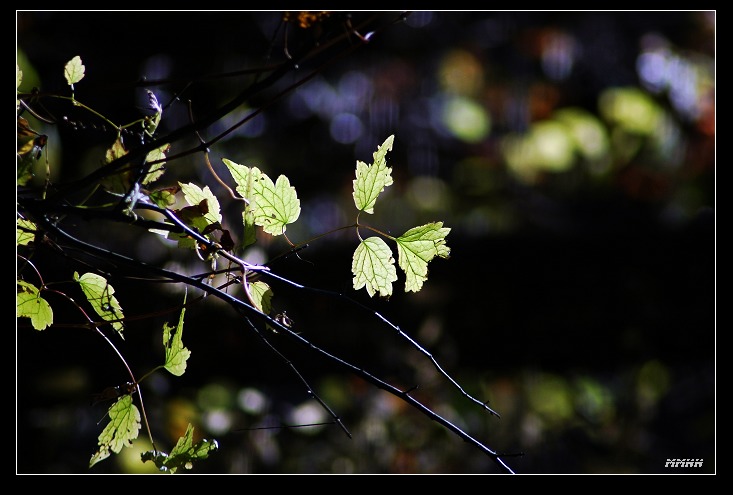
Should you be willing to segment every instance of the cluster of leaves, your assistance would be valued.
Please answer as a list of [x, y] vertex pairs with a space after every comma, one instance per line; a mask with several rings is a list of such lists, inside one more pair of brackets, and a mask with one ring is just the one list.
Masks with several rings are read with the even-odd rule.
[[[241, 267], [241, 284], [251, 305], [264, 315], [271, 315], [273, 291], [265, 281], [250, 281], [248, 274], [269, 268], [251, 264], [236, 257], [230, 232], [224, 228], [220, 202], [208, 186], [179, 182], [172, 187], [149, 188], [164, 176], [170, 144], [165, 144], [147, 153], [140, 171], [129, 167], [100, 178], [100, 184], [105, 191], [119, 198], [128, 216], [137, 218], [134, 210], [140, 208], [152, 209], [165, 214], [165, 220], [150, 231], [175, 242], [179, 248], [194, 250], [201, 259], [214, 263], [222, 256]], [[394, 182], [386, 158], [395, 141], [392, 134], [376, 149], [371, 165], [357, 160], [352, 196], [357, 211], [355, 224], [341, 228], [356, 228], [359, 240], [352, 261], [353, 288], [357, 291], [364, 288], [370, 296], [390, 297], [398, 277], [393, 252], [384, 239], [394, 242], [397, 248], [397, 264], [405, 274], [405, 291], [419, 292], [427, 278], [429, 262], [436, 257], [448, 258], [450, 253], [446, 238], [450, 231], [439, 221], [411, 228], [402, 235], [394, 237], [359, 222], [360, 213], [373, 214], [379, 195]], [[241, 165], [225, 157], [224, 161], [244, 205], [242, 212], [243, 239], [238, 248], [244, 248], [256, 242], [257, 227], [270, 236], [286, 235], [287, 226], [299, 220], [301, 209], [297, 192], [285, 175], [279, 175], [275, 181], [259, 168]], [[142, 401], [139, 383], [161, 367], [177, 377], [183, 375], [191, 353], [182, 342], [186, 298], [176, 326], [163, 325], [164, 363], [139, 379], [133, 379], [129, 386], [114, 394], [117, 398], [108, 411], [109, 422], [98, 437], [98, 450], [91, 456], [90, 467], [129, 446], [137, 438], [145, 415], [132, 400], [137, 393]], [[107, 325], [123, 340], [125, 318], [123, 309], [110, 282], [98, 273], [73, 273], [73, 279], [101, 322], [87, 316], [90, 327], [106, 338], [103, 329]], [[75, 98], [75, 87], [84, 77], [86, 69], [78, 55], [65, 65], [64, 75], [71, 90], [71, 97], [62, 97], [104, 119], [120, 131], [101, 162], [103, 166], [112, 164], [129, 153], [120, 130], [140, 124], [145, 135], [153, 138], [162, 117], [163, 109], [152, 92], [148, 91], [150, 106], [154, 113], [125, 126], [116, 125]], [[181, 468], [190, 469], [194, 462], [205, 458], [217, 449], [217, 440], [192, 441], [193, 428], [191, 424], [170, 453], [155, 449], [142, 455], [142, 461], [152, 461], [159, 469], [172, 473]], [[39, 287], [20, 276], [17, 281], [17, 318], [28, 318], [35, 330], [44, 330], [54, 323], [53, 310], [43, 294], [49, 289], [42, 282]], [[20, 114], [25, 105], [17, 94], [18, 128], [18, 157], [17, 184], [24, 187], [31, 180], [35, 163], [45, 143]], [[17, 217], [17, 248], [31, 247], [42, 234], [38, 225], [20, 211]], [[360, 229], [369, 230], [379, 235], [362, 238]], [[17, 92], [22, 82], [22, 70], [17, 66]], [[175, 209], [180, 200], [186, 205]]]

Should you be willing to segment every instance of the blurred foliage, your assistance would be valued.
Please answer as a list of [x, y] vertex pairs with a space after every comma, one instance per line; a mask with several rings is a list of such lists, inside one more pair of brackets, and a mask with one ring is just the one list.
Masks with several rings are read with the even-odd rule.
[[[523, 454], [506, 460], [519, 473], [672, 473], [663, 467], [667, 458], [704, 458], [703, 469], [679, 469], [673, 472], [715, 472], [715, 12], [446, 12], [414, 12], [232, 133], [212, 150], [212, 164], [223, 173], [222, 157], [290, 178], [302, 197], [302, 218], [287, 231], [298, 241], [342, 225], [353, 209], [350, 178], [355, 160], [366, 160], [387, 134], [400, 136], [392, 153], [393, 173], [407, 194], [386, 194], [373, 219], [399, 233], [411, 225], [442, 219], [452, 230], [452, 259], [430, 269], [432, 282], [419, 295], [397, 295], [378, 308], [426, 345], [471, 394], [488, 398], [501, 419], [484, 414], [439, 378], [431, 364], [341, 307], [295, 293], [285, 304], [297, 327], [410, 388], [440, 413], [501, 452]], [[300, 349], [291, 354], [325, 402], [344, 420], [354, 439], [332, 425], [283, 364], [245, 337], [233, 318], [202, 307], [190, 310], [187, 347], [193, 351], [185, 387], [161, 377], [147, 386], [146, 408], [171, 420], [154, 426], [157, 435], [173, 443], [191, 422], [202, 437], [217, 438], [221, 449], [196, 469], [216, 473], [492, 473], [492, 462], [387, 394], [311, 361]], [[29, 85], [51, 91], [62, 87], [57, 68], [71, 56], [81, 52], [87, 69], [85, 83], [97, 90], [83, 98], [111, 115], [126, 113], [142, 100], [132, 82], [142, 77], [172, 81], [155, 87], [161, 102], [172, 102], [158, 132], [188, 123], [188, 108], [172, 97], [182, 91], [196, 112], [220, 103], [240, 84], [236, 79], [204, 77], [280, 60], [297, 47], [299, 37], [316, 35], [317, 23], [305, 29], [291, 23], [285, 37], [276, 12], [19, 12], [17, 56]], [[86, 397], [120, 379], [111, 369], [98, 372], [108, 350], [73, 330], [51, 329], [41, 334], [18, 328], [18, 472], [85, 473], [104, 409], [90, 406]], [[88, 127], [48, 129], [39, 124], [48, 141], [54, 173], [75, 177], [99, 166], [87, 148], [104, 134]], [[292, 262], [285, 267], [296, 282], [329, 288], [349, 287], [349, 272], [328, 272], [342, 254], [336, 235], [301, 254], [315, 266]], [[120, 233], [119, 241], [143, 258], [179, 265], [158, 244], [137, 245]], [[126, 448], [125, 455], [91, 472], [150, 472], [151, 465], [131, 462]], [[199, 156], [182, 160], [176, 170], [216, 186]], [[150, 334], [142, 324], [125, 330], [129, 345], [150, 345]], [[208, 131], [214, 136], [251, 111], [243, 107]], [[126, 301], [126, 315], [141, 311], [144, 301]], [[250, 252], [265, 257], [286, 247], [277, 245]], [[78, 349], [41, 360], [73, 342]], [[197, 325], [209, 328], [205, 335], [192, 330]], [[369, 13], [356, 12], [352, 25]], [[290, 82], [314, 68], [307, 65]]]

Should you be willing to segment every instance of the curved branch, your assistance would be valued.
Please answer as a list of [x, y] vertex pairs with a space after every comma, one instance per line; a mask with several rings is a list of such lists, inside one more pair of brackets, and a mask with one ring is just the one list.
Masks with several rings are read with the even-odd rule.
[[[97, 183], [102, 179], [118, 172], [127, 164], [143, 162], [149, 152], [162, 146], [179, 140], [187, 136], [207, 128], [238, 108], [260, 92], [272, 87], [292, 70], [297, 69], [300, 62], [309, 58], [315, 53], [322, 51], [324, 47], [318, 47], [314, 41], [313, 45], [307, 46], [297, 55], [279, 65], [266, 77], [253, 83], [234, 97], [227, 103], [216, 109], [209, 114], [189, 124], [172, 131], [167, 135], [148, 141], [75, 182], [70, 183], [62, 187], [53, 195], [49, 197], [49, 201], [59, 201], [72, 192]], [[349, 54], [367, 41], [349, 46], [341, 52], [333, 56], [312, 73], [291, 85], [274, 98], [278, 98], [288, 93], [310, 79], [326, 66]], [[326, 46], [334, 45], [348, 38], [350, 33], [344, 33], [334, 38]], [[246, 122], [252, 116], [248, 116], [224, 133], [227, 133]], [[192, 151], [203, 151], [207, 149], [205, 145], [201, 145]], [[213, 142], [222, 138], [223, 134], [215, 138]], [[180, 155], [168, 157], [168, 161]], [[254, 112], [259, 113], [259, 109]]]
[[[439, 415], [419, 401], [410, 396], [408, 391], [403, 391], [378, 378], [367, 371], [348, 362], [315, 345], [280, 322], [261, 312], [252, 305], [201, 281], [133, 259], [87, 243], [76, 238], [67, 233], [47, 219], [43, 214], [33, 219], [36, 224], [44, 228], [50, 233], [63, 238], [68, 242], [88, 252], [140, 270], [144, 270], [158, 275], [164, 278], [180, 282], [199, 289], [228, 303], [238, 311], [242, 311], [264, 323], [276, 328], [312, 351], [344, 368], [380, 389], [384, 390], [401, 399], [434, 421], [440, 424], [483, 452], [499, 466], [504, 472], [514, 474], [513, 470], [507, 465], [499, 454], [470, 435], [448, 420]], [[275, 276], [279, 279], [294, 285], [299, 285], [281, 277]], [[271, 272], [263, 271], [259, 273], [266, 273], [273, 276]]]

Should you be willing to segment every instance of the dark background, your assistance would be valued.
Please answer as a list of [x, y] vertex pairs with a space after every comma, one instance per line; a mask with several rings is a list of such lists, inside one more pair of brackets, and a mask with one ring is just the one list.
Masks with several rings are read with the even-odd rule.
[[[25, 74], [21, 89], [68, 95], [62, 66], [75, 55], [81, 55], [87, 75], [75, 88], [76, 98], [117, 122], [133, 121], [145, 112], [144, 88], [153, 89], [166, 107], [159, 134], [188, 123], [187, 99], [198, 116], [230, 99], [252, 76], [220, 77], [225, 73], [277, 63], [315, 37], [325, 42], [361, 24], [375, 33], [363, 47], [356, 36], [307, 60], [249, 106], [268, 105], [264, 112], [212, 147], [212, 164], [227, 178], [221, 157], [290, 178], [301, 200], [301, 217], [287, 232], [296, 243], [354, 220], [351, 184], [356, 159], [366, 161], [389, 134], [396, 134], [394, 148], [387, 156], [396, 183], [378, 200], [374, 217], [359, 219], [397, 235], [410, 227], [439, 219], [449, 228], [450, 260], [435, 259], [422, 292], [404, 294], [401, 276], [388, 302], [351, 290], [350, 260], [357, 241], [351, 230], [324, 238], [279, 265], [279, 274], [302, 285], [344, 293], [383, 315], [421, 343], [466, 391], [502, 414], [501, 420], [484, 413], [438, 373], [428, 359], [371, 314], [339, 298], [274, 284], [276, 309], [287, 311], [304, 338], [404, 389], [420, 385], [413, 395], [491, 448], [512, 455], [505, 460], [517, 473], [598, 474], [716, 473], [715, 98], [715, 12], [415, 12], [393, 25], [399, 12], [332, 13], [307, 30], [290, 24], [285, 34], [278, 12], [39, 12], [17, 13], [18, 63]], [[184, 343], [192, 352], [186, 373], [178, 378], [159, 370], [143, 389], [145, 405], [158, 446], [168, 452], [189, 421], [200, 435], [220, 441], [220, 451], [194, 467], [194, 473], [496, 473], [499, 469], [481, 452], [399, 401], [279, 335], [273, 340], [354, 435], [350, 440], [337, 426], [257, 429], [328, 421], [289, 366], [267, 349], [226, 305], [207, 299], [187, 310]], [[137, 456], [148, 448], [144, 427], [135, 447], [88, 469], [108, 404], [89, 405], [91, 395], [128, 377], [106, 343], [83, 329], [58, 325], [39, 333], [17, 320], [17, 473], [112, 473], [155, 472]], [[128, 319], [125, 342], [115, 342], [139, 376], [162, 361], [161, 324], [177, 321], [182, 292], [120, 279], [113, 283]], [[97, 128], [91, 116], [48, 99], [48, 109], [82, 125], [31, 123], [49, 135], [48, 151], [55, 181], [76, 179], [96, 167], [113, 134]], [[201, 273], [207, 266], [154, 240], [141, 242], [130, 232], [92, 225], [77, 226], [89, 238], [148, 261]], [[239, 204], [225, 201], [199, 153], [180, 159], [165, 178], [212, 185], [234, 236], [239, 236]], [[46, 280], [71, 281], [72, 267], [48, 253], [36, 260]], [[282, 98], [272, 97], [350, 45], [355, 49]], [[284, 241], [259, 237], [260, 254], [270, 258], [288, 249]], [[702, 469], [664, 468], [670, 458], [705, 459]], [[55, 322], [77, 321], [73, 311], [53, 299]], [[247, 114], [244, 110], [203, 133], [209, 140]], [[179, 152], [198, 144], [193, 135], [175, 145]]]

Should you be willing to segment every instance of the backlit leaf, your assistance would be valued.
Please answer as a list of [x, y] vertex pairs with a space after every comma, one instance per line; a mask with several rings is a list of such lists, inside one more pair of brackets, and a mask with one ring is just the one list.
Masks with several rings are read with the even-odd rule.
[[106, 321], [111, 323], [114, 330], [124, 339], [122, 332], [124, 328], [122, 320], [125, 317], [119, 303], [114, 295], [114, 289], [107, 281], [104, 277], [90, 272], [80, 277], [76, 271], [74, 274], [74, 280], [80, 284], [81, 288], [87, 299], [98, 315]]
[[110, 420], [98, 438], [99, 450], [91, 457], [89, 465], [90, 468], [99, 462], [107, 458], [113, 453], [118, 454], [123, 447], [130, 447], [133, 440], [137, 438], [141, 425], [141, 418], [139, 410], [132, 402], [132, 396], [129, 394], [125, 394], [118, 399], [116, 403], [111, 406], [108, 412]]
[[254, 302], [255, 307], [265, 314], [269, 314], [272, 308], [271, 304], [271, 300], [273, 296], [273, 292], [267, 283], [260, 281], [256, 281], [256, 282], [249, 284], [249, 290]]
[[428, 272], [428, 263], [436, 256], [448, 258], [451, 250], [446, 244], [446, 237], [451, 229], [442, 227], [443, 222], [435, 222], [410, 229], [401, 236], [396, 239], [398, 250], [398, 264], [406, 274], [405, 292], [418, 292], [427, 278]]
[[34, 223], [25, 219], [17, 218], [16, 227], [16, 245], [27, 245], [34, 240], [36, 233], [36, 227]]
[[21, 280], [17, 280], [17, 284], [20, 288], [17, 294], [17, 317], [30, 317], [33, 328], [40, 331], [50, 326], [53, 322], [53, 311], [47, 301], [40, 296], [40, 291], [33, 285]]
[[[125, 169], [122, 171], [105, 177], [100, 181], [102, 186], [108, 191], [118, 194], [126, 194], [132, 185], [132, 173], [130, 169]], [[118, 137], [110, 148], [106, 149], [104, 163], [107, 164], [115, 160], [120, 158], [128, 153], [125, 149], [122, 140]]]
[[[176, 186], [158, 189], [150, 192], [149, 197], [156, 205], [162, 208], [168, 208], [174, 206], [176, 203], [176, 195], [179, 190], [180, 192], [180, 187], [176, 185]], [[167, 230], [166, 232], [162, 235], [167, 235]]]
[[353, 182], [353, 195], [356, 207], [361, 211], [371, 214], [374, 212], [374, 205], [378, 197], [385, 187], [390, 186], [393, 182], [391, 175], [391, 168], [386, 166], [386, 155], [388, 151], [391, 151], [394, 139], [394, 135], [390, 135], [385, 141], [377, 150], [373, 155], [374, 160], [371, 166], [361, 161], [357, 161], [356, 174], [356, 178]]
[[85, 75], [85, 67], [82, 63], [80, 56], [74, 56], [65, 66], [64, 71], [64, 75], [66, 79], [68, 84], [73, 88], [74, 84], [82, 80]]
[[152, 137], [161, 121], [163, 109], [154, 93], [147, 89], [148, 98], [150, 109], [155, 111], [154, 115], [145, 117], [143, 121], [143, 129], [148, 136]]
[[233, 162], [223, 157], [222, 161], [226, 165], [237, 185], [236, 190], [246, 201], [242, 215], [244, 230], [242, 243], [242, 247], [246, 247], [256, 242], [255, 215], [255, 192], [253, 187], [255, 174], [262, 174], [257, 168], [251, 169], [246, 166]]
[[233, 162], [227, 159], [223, 159], [237, 185], [236, 190], [249, 202], [243, 213], [243, 221], [245, 230], [244, 241], [245, 246], [254, 242], [254, 225], [262, 226], [264, 231], [272, 235], [282, 235], [286, 230], [286, 225], [295, 222], [300, 216], [300, 203], [295, 188], [291, 186], [288, 178], [281, 174], [275, 183], [263, 172], [256, 167], [247, 167]]
[[[148, 171], [141, 181], [143, 185], [149, 184], [159, 179], [165, 171], [165, 161], [151, 165]], [[170, 144], [166, 144], [149, 152], [145, 160], [146, 163], [152, 162], [160, 160], [165, 160], [166, 154], [170, 149]]]
[[392, 282], [397, 280], [396, 270], [391, 250], [387, 244], [379, 237], [370, 237], [360, 243], [355, 252], [352, 260], [353, 286], [356, 291], [365, 286], [369, 295], [373, 297], [377, 293], [384, 298], [392, 295]]
[[194, 462], [208, 458], [209, 455], [218, 449], [218, 442], [214, 440], [203, 439], [195, 444], [193, 444], [193, 436], [194, 430], [193, 426], [189, 423], [184, 436], [180, 438], [169, 455], [158, 451], [150, 451], [146, 452], [141, 455], [143, 462], [151, 461], [162, 471], [166, 471], [173, 474], [179, 469], [192, 469]]
[[179, 183], [184, 194], [184, 197], [187, 203], [192, 206], [198, 205], [204, 200], [206, 199], [207, 211], [203, 216], [207, 223], [210, 224], [222, 221], [222, 216], [220, 212], [220, 205], [218, 201], [207, 185], [202, 189], [194, 183], [185, 184]]
[[184, 306], [181, 311], [178, 323], [175, 329], [164, 322], [163, 331], [163, 343], [165, 350], [165, 368], [174, 375], [180, 376], [186, 371], [187, 361], [191, 354], [190, 350], [183, 346], [182, 339], [185, 310], [186, 297], [184, 297]]
[[286, 230], [286, 225], [295, 222], [300, 214], [300, 202], [294, 189], [286, 176], [280, 175], [274, 184], [268, 176], [253, 167], [254, 179], [253, 187], [254, 193], [254, 224], [261, 226], [265, 232], [275, 235], [282, 235]]

